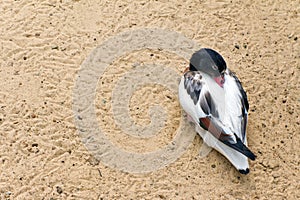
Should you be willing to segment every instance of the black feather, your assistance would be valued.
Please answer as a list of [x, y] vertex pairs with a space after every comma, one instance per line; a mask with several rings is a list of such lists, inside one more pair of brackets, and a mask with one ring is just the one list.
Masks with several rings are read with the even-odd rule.
[[[184, 78], [184, 86], [188, 93], [192, 99], [194, 104], [196, 105], [199, 99], [200, 93], [201, 93], [202, 85], [201, 79], [202, 77], [200, 72], [192, 71], [188, 71], [190, 72], [185, 73]], [[196, 75], [198, 75], [198, 78], [196, 78]]]
[[254, 153], [252, 153], [250, 149], [245, 145], [244, 144], [237, 136], [235, 133], [236, 141], [236, 143], [231, 143], [228, 141], [221, 141], [225, 144], [239, 152], [248, 157], [249, 159], [254, 160], [255, 160], [256, 157]]

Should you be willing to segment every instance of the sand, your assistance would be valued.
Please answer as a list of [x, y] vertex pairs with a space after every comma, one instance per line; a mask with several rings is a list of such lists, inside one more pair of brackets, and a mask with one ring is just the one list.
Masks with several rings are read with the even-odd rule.
[[[0, 199], [219, 199], [300, 199], [299, 118], [300, 99], [299, 90], [300, 49], [299, 42], [300, 32], [299, 1], [275, 2], [270, 0], [264, 1], [137, 1], [133, 3], [126, 1], [91, 1], [70, 0], [18, 1], [2, 0], [0, 4], [0, 79], [1, 83], [0, 96]], [[137, 87], [126, 103], [130, 117], [126, 117], [126, 123], [149, 128], [143, 133], [150, 137], [142, 137], [131, 130], [123, 131], [122, 124], [116, 122], [115, 100], [124, 103], [118, 96], [130, 90], [125, 88], [122, 93], [114, 93], [114, 88], [121, 85], [127, 78], [134, 78], [129, 71], [142, 69], [147, 74], [147, 70], [151, 65], [167, 67], [167, 77], [172, 78], [168, 71], [176, 73], [175, 83], [188, 63], [187, 59], [164, 50], [146, 48], [127, 53], [115, 59], [103, 73], [98, 79], [95, 95], [86, 98], [95, 98], [95, 119], [108, 140], [119, 149], [141, 155], [157, 151], [171, 144], [180, 131], [187, 136], [180, 139], [174, 146], [183, 147], [176, 156], [163, 166], [156, 169], [151, 168], [154, 161], [148, 165], [149, 173], [134, 173], [127, 169], [132, 160], [113, 157], [105, 161], [105, 151], [102, 157], [98, 154], [90, 151], [84, 130], [79, 128], [81, 117], [74, 110], [74, 93], [79, 74], [94, 50], [110, 38], [127, 31], [146, 28], [160, 28], [178, 33], [204, 47], [209, 47], [217, 50], [223, 55], [230, 69], [236, 72], [247, 92], [250, 105], [248, 129], [248, 146], [257, 154], [257, 160], [250, 163], [250, 174], [243, 176], [220, 154], [214, 151], [204, 158], [199, 158], [198, 153], [203, 140], [193, 132], [192, 126], [185, 123], [176, 92], [154, 82]], [[162, 106], [157, 108], [151, 116], [151, 106]], [[118, 162], [125, 165], [112, 166], [110, 162]], [[190, 142], [179, 143], [187, 138], [192, 138]], [[152, 74], [146, 76], [151, 78], [157, 76]], [[165, 161], [171, 157], [166, 153]], [[123, 128], [132, 127], [125, 124]]]

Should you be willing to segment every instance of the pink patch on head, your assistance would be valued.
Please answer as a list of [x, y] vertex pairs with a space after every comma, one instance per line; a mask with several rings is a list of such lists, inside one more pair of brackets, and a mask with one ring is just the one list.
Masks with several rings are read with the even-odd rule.
[[223, 75], [219, 76], [214, 78], [214, 79], [217, 84], [221, 87], [223, 88], [225, 81], [225, 79]]

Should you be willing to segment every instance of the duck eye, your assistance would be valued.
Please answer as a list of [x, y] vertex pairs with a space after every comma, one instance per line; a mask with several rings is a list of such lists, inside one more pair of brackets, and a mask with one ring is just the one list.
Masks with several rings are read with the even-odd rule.
[[218, 70], [218, 67], [216, 65], [212, 65], [212, 67], [214, 70]]

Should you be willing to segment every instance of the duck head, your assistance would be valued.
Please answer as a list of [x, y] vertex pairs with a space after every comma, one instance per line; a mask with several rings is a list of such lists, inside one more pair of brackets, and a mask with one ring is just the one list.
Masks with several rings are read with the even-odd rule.
[[227, 68], [226, 63], [222, 56], [217, 52], [214, 50], [207, 48], [203, 48], [195, 52], [192, 56], [190, 60], [190, 64], [189, 69], [191, 71], [201, 71], [211, 76], [220, 87], [223, 87], [224, 81], [225, 83], [224, 75], [225, 71]]

